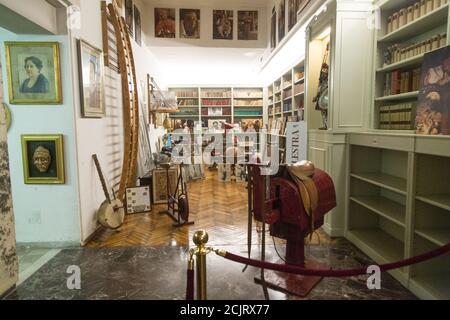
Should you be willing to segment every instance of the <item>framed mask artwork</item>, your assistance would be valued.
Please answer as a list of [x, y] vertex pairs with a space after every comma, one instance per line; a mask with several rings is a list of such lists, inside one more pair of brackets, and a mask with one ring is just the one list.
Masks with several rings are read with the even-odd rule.
[[102, 51], [90, 45], [83, 40], [79, 40], [78, 43], [79, 67], [80, 91], [80, 97], [82, 112], [82, 116], [88, 118], [99, 118], [103, 117], [105, 113], [104, 90], [104, 68]]
[[63, 135], [59, 134], [53, 135], [21, 135], [24, 179], [25, 184], [65, 184], [64, 163]]
[[6, 63], [8, 78], [9, 100], [10, 104], [38, 105], [57, 104], [62, 104], [62, 94], [60, 70], [60, 62], [59, 43], [55, 42], [5, 42], [6, 56]]

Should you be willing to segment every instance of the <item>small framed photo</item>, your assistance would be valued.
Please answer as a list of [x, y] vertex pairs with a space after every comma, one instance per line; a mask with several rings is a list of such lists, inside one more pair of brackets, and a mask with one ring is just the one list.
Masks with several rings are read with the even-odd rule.
[[150, 186], [142, 186], [140, 187], [134, 187], [126, 189], [126, 198], [127, 214], [139, 213], [146, 212], [151, 212], [151, 207]]
[[62, 92], [60, 70], [60, 62], [59, 43], [55, 42], [5, 42], [6, 60], [8, 79], [9, 100], [11, 104], [35, 105], [62, 104]]
[[[153, 184], [153, 204], [162, 204], [167, 203], [168, 199], [167, 188], [167, 171], [164, 169], [158, 168], [153, 170], [152, 182]], [[176, 168], [169, 169], [170, 193], [175, 193], [176, 189], [177, 179], [178, 177]]]
[[25, 184], [65, 184], [64, 163], [64, 156], [63, 135], [59, 134], [53, 135], [21, 135], [24, 178]]
[[102, 51], [90, 45], [83, 40], [79, 40], [78, 43], [79, 68], [80, 90], [80, 97], [82, 112], [82, 116], [88, 118], [99, 118], [103, 117], [105, 113], [104, 90], [104, 81], [103, 56]]

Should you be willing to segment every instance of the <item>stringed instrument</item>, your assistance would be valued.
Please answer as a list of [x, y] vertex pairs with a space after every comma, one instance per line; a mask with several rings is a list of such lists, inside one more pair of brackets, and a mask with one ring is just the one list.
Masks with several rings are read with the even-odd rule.
[[103, 202], [97, 212], [97, 218], [99, 223], [106, 228], [115, 229], [119, 228], [123, 224], [125, 215], [125, 210], [122, 201], [114, 196], [114, 199], [111, 199], [106, 184], [99, 162], [96, 154], [92, 155], [95, 165], [97, 169], [100, 180], [106, 200]]

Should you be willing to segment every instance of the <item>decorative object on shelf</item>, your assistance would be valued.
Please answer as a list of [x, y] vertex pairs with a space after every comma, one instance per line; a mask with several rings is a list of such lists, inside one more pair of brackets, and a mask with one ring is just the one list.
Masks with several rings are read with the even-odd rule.
[[174, 168], [169, 169], [167, 174], [165, 169], [158, 168], [153, 170], [153, 184], [152, 188], [153, 196], [153, 204], [162, 204], [167, 203], [168, 199], [167, 190], [167, 175], [168, 173], [170, 184], [170, 190], [175, 190], [177, 181], [177, 170]]
[[128, 31], [131, 36], [133, 36], [133, 1], [131, 0], [125, 0], [125, 21]]
[[238, 40], [258, 40], [258, 11], [238, 11]]
[[80, 83], [80, 99], [83, 117], [100, 118], [105, 115], [104, 86], [104, 81], [103, 58], [101, 50], [94, 47], [82, 40], [78, 40], [79, 77]]
[[278, 43], [280, 43], [284, 37], [285, 35], [285, 1], [287, 0], [281, 0], [279, 4], [278, 15]]
[[24, 175], [24, 182], [27, 184], [65, 184], [64, 164], [63, 136], [59, 134], [55, 135], [49, 135], [21, 135], [23, 167]]
[[316, 96], [312, 101], [316, 103], [315, 110], [321, 111], [322, 117], [322, 125], [321, 130], [327, 130], [328, 128], [328, 87], [328, 83], [329, 67], [328, 62], [329, 48], [330, 44], [328, 43], [327, 45], [320, 73], [319, 81], [319, 85], [318, 92]]
[[93, 154], [92, 157], [97, 170], [105, 197], [105, 201], [102, 203], [97, 212], [97, 219], [99, 223], [103, 226], [107, 228], [116, 229], [120, 227], [124, 222], [125, 212], [122, 201], [116, 198], [113, 190], [114, 199], [111, 199], [101, 167], [96, 154]]
[[176, 29], [175, 18], [175, 8], [154, 8], [155, 22], [155, 37], [160, 38], [175, 38]]
[[126, 188], [126, 196], [127, 214], [131, 214], [138, 213], [147, 212], [151, 211], [151, 207], [150, 186], [142, 186], [140, 187]]
[[233, 40], [233, 10], [213, 10], [213, 39], [218, 39]]
[[62, 104], [62, 93], [60, 73], [60, 62], [59, 43], [55, 42], [5, 42], [6, 59], [7, 67], [10, 104], [41, 104]]
[[416, 121], [416, 133], [430, 135], [450, 135], [450, 46], [446, 47], [425, 55], [422, 66], [421, 82], [421, 86], [419, 94]]
[[180, 9], [180, 38], [196, 39], [200, 39], [200, 9]]
[[141, 46], [142, 31], [141, 22], [141, 17], [139, 9], [135, 6], [134, 7], [134, 17], [135, 35], [135, 40], [138, 45]]

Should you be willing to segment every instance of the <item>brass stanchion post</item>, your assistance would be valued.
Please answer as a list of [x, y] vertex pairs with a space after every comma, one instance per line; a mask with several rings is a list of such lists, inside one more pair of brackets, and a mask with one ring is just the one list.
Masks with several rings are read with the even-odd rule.
[[194, 233], [193, 240], [194, 244], [196, 244], [197, 248], [195, 251], [196, 257], [196, 266], [197, 288], [197, 300], [207, 300], [207, 282], [206, 275], [207, 277], [206, 268], [206, 258], [207, 254], [212, 250], [206, 247], [206, 243], [208, 242], [208, 233], [203, 230]]

